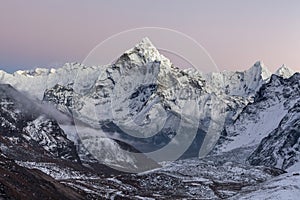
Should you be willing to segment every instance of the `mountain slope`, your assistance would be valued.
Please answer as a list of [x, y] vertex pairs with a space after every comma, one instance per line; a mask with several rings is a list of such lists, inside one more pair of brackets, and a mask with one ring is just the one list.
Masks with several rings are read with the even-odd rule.
[[293, 171], [300, 171], [300, 109], [300, 102], [298, 101], [288, 112], [284, 118], [283, 118], [278, 127], [262, 140], [260, 144], [254, 152], [250, 156], [248, 159], [248, 162], [253, 165], [259, 165], [272, 166], [286, 170]]
[[26, 149], [34, 154], [35, 151], [46, 152], [56, 157], [73, 161], [80, 162], [74, 143], [70, 141], [54, 119], [46, 115], [43, 110], [39, 105], [34, 103], [22, 94], [17, 91], [9, 85], [0, 85], [0, 119], [1, 121], [0, 134], [2, 141], [2, 145], [7, 146], [14, 146], [8, 150], [12, 156], [18, 156], [12, 152], [17, 150], [19, 148], [24, 148], [23, 150], [25, 154]]
[[51, 199], [84, 199], [84, 195], [77, 192], [73, 189], [63, 185], [54, 179], [38, 170], [29, 169], [20, 166], [13, 161], [14, 160], [9, 159], [4, 155], [0, 152], [0, 199], [26, 199], [30, 200]]
[[[0, 148], [9, 157], [19, 161], [49, 162], [49, 159], [61, 159], [66, 160], [80, 164], [82, 160], [79, 158], [84, 158], [84, 162], [97, 164], [99, 162], [86, 150], [86, 146], [91, 142], [90, 138], [93, 134], [97, 134], [98, 141], [97, 155], [100, 153], [98, 158], [102, 163], [107, 164], [121, 166], [123, 165], [130, 169], [133, 168], [138, 171], [160, 166], [141, 154], [132, 154], [125, 149], [132, 148], [128, 145], [122, 144], [105, 136], [105, 135], [83, 123], [77, 123], [77, 127], [65, 121], [67, 118], [61, 114], [51, 110], [52, 108], [44, 104], [39, 104], [32, 101], [9, 85], [2, 85], [0, 87]], [[77, 131], [84, 133], [85, 138], [79, 138]], [[62, 122], [58, 122], [53, 117], [54, 113]], [[65, 131], [59, 126], [64, 123], [63, 127]]]
[[300, 194], [299, 186], [300, 182], [300, 174], [295, 172], [295, 173], [284, 174], [257, 185], [248, 187], [243, 189], [240, 193], [240, 194], [235, 196], [229, 199], [242, 200], [250, 200], [265, 199], [280, 200], [287, 199], [294, 200], [298, 199], [298, 198]]
[[255, 97], [254, 102], [246, 106], [243, 111], [238, 117], [234, 123], [227, 126], [225, 131], [215, 150], [217, 152], [223, 152], [230, 151], [237, 148], [244, 148], [251, 147], [256, 148], [264, 137], [277, 128], [283, 118], [299, 99], [300, 92], [299, 89], [299, 73], [297, 73], [288, 79], [272, 75], [270, 82], [262, 86]]

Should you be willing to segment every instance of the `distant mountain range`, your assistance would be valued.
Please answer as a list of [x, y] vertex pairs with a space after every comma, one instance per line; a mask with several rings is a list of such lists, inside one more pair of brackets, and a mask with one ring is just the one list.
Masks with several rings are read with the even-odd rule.
[[[0, 170], [3, 175], [0, 179], [0, 198], [23, 199], [43, 199], [47, 194], [54, 199], [92, 199], [107, 198], [138, 199], [142, 198], [213, 199], [237, 198], [256, 199], [262, 195], [271, 199], [280, 199], [289, 193], [295, 200], [300, 192], [299, 188], [294, 188], [295, 181], [300, 185], [300, 138], [300, 74], [284, 66], [280, 68], [273, 74], [266, 69], [262, 62], [256, 62], [249, 70], [238, 72], [226, 71], [222, 72], [202, 73], [194, 69], [181, 69], [175, 66], [154, 47], [148, 38], [144, 38], [139, 44], [127, 51], [111, 65], [103, 66], [87, 66], [77, 63], [69, 63], [58, 69], [38, 69], [26, 71], [18, 71], [12, 74], [0, 70], [0, 153]], [[44, 191], [34, 185], [38, 178], [48, 189]], [[16, 185], [17, 178], [9, 179], [5, 175], [12, 177], [22, 174], [22, 182]], [[55, 184], [50, 189], [48, 184]], [[284, 185], [283, 180], [290, 184]]]

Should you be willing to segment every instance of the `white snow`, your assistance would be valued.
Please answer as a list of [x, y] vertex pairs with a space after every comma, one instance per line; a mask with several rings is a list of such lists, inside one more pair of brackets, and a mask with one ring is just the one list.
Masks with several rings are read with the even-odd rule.
[[94, 176], [88, 176], [84, 174], [81, 173], [83, 172], [75, 171], [74, 169], [68, 168], [64, 166], [64, 167], [59, 166], [53, 163], [33, 162], [16, 161], [17, 164], [24, 167], [31, 169], [37, 169], [52, 177], [57, 180], [72, 179], [94, 179], [98, 177]]
[[275, 73], [275, 74], [284, 78], [290, 78], [295, 72], [295, 71], [289, 68], [285, 65], [282, 65]]
[[265, 199], [276, 200], [298, 200], [300, 195], [300, 175], [298, 171], [298, 173], [294, 172], [295, 173], [288, 173], [272, 179], [257, 186], [252, 186], [248, 188], [244, 189], [245, 191], [241, 195], [235, 196], [230, 199], [249, 200]]
[[242, 120], [237, 122], [234, 126], [227, 130], [232, 137], [233, 141], [221, 148], [221, 151], [228, 151], [232, 150], [236, 148], [244, 147], [257, 146], [264, 137], [265, 137], [276, 128], [277, 128], [279, 124], [283, 117], [287, 114], [288, 110], [285, 109], [282, 103], [279, 103], [257, 113], [252, 120], [247, 120], [246, 122]]

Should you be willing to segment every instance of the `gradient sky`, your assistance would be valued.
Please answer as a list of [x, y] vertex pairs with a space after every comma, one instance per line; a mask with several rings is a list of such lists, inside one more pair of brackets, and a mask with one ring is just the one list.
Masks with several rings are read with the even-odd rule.
[[263, 60], [266, 65], [272, 72], [283, 64], [300, 72], [300, 1], [296, 0], [283, 1], [275, 0], [251, 0], [246, 1], [236, 0], [209, 0], [205, 1], [197, 0], [148, 0], [122, 0], [118, 1], [90, 0], [53, 0], [49, 1], [33, 0], [1, 0], [0, 13], [0, 68], [10, 72], [20, 69], [29, 69], [37, 67], [56, 67], [66, 62], [81, 62], [90, 51], [98, 44], [110, 36], [124, 30], [146, 26], [152, 26], [163, 27], [177, 30], [191, 36], [207, 50], [221, 70], [241, 70], [249, 68], [258, 60]]

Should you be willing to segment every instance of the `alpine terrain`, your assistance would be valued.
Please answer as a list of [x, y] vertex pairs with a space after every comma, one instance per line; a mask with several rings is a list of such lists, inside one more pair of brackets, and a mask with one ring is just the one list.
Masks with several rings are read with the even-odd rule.
[[34, 70], [17, 71], [12, 74], [0, 70], [0, 199], [298, 199], [300, 192], [300, 74], [295, 72], [284, 65], [272, 74], [261, 61], [256, 62], [252, 67], [244, 71], [231, 71], [203, 73], [193, 69], [180, 69], [158, 51], [147, 37], [134, 47], [124, 52], [114, 63], [104, 66], [88, 66], [78, 63], [68, 63], [58, 69], [48, 69], [38, 68]]

